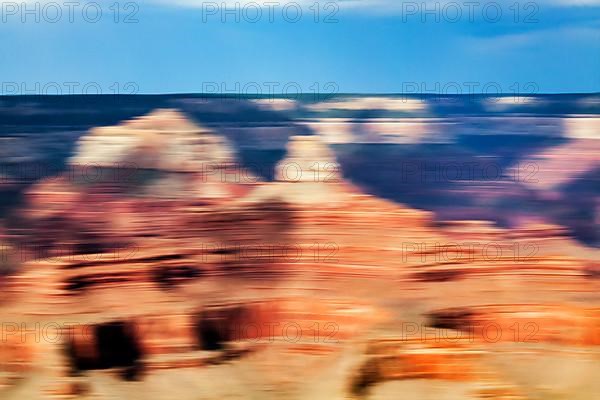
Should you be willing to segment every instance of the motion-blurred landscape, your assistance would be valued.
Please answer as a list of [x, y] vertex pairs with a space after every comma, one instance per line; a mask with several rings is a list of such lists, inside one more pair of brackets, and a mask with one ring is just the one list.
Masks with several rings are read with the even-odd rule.
[[289, 98], [190, 95], [8, 96], [0, 98], [0, 311], [0, 399], [400, 399], [600, 399], [600, 95], [464, 96], [412, 95], [306, 95]]

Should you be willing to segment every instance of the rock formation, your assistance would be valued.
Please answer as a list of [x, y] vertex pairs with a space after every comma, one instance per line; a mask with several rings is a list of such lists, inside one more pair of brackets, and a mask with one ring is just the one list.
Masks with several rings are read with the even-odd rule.
[[[83, 184], [65, 177], [40, 182], [28, 190], [25, 213], [32, 222], [24, 237], [55, 249], [71, 244], [81, 245], [67, 257], [34, 257], [3, 280], [2, 312], [4, 345], [0, 347], [0, 381], [9, 396], [26, 394], [34, 398], [119, 398], [125, 394], [187, 399], [208, 398], [375, 398], [396, 384], [410, 391], [425, 381], [431, 386], [443, 381], [460, 393], [447, 398], [528, 399], [525, 387], [540, 391], [553, 384], [560, 393], [577, 395], [585, 385], [594, 385], [593, 376], [566, 377], [562, 383], [540, 368], [517, 375], [513, 369], [546, 360], [548, 348], [556, 361], [593, 370], [599, 339], [597, 252], [570, 240], [561, 227], [530, 223], [511, 229], [471, 220], [438, 225], [428, 212], [371, 196], [345, 178], [330, 148], [317, 136], [295, 136], [289, 142], [286, 156], [276, 167], [274, 182], [237, 183], [208, 178], [217, 188], [170, 197], [150, 185], [140, 194], [126, 192], [127, 185], [107, 192], [103, 183]], [[71, 165], [93, 163], [103, 167], [131, 161], [144, 171], [158, 171], [167, 184], [181, 174], [188, 184], [202, 178], [202, 163], [236, 163], [235, 154], [220, 137], [196, 127], [175, 111], [160, 111], [114, 128], [99, 128], [83, 139]]]
[[97, 128], [81, 139], [76, 155], [71, 158], [70, 163], [80, 181], [93, 184], [104, 182], [108, 176], [109, 183], [126, 186], [129, 190], [141, 185], [141, 193], [155, 197], [193, 197], [209, 200], [216, 200], [240, 195], [239, 185], [246, 183], [255, 183], [257, 179], [246, 172], [243, 181], [239, 175], [239, 165], [235, 158], [234, 152], [227, 140], [191, 122], [187, 117], [175, 110], [166, 109], [157, 111], [117, 126]]

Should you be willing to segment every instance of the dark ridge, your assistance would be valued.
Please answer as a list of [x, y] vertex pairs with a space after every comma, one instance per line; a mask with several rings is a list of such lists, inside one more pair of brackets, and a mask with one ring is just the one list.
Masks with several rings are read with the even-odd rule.
[[100, 284], [113, 283], [119, 283], [128, 281], [125, 278], [111, 277], [104, 278], [104, 277], [97, 278], [89, 276], [81, 275], [67, 279], [65, 283], [65, 290], [75, 292], [82, 291], [88, 289], [92, 287]]
[[134, 335], [134, 329], [131, 324], [121, 321], [117, 321], [96, 326], [95, 334], [97, 339], [97, 347], [99, 355], [99, 365], [101, 369], [113, 368], [115, 367], [124, 368], [123, 373], [123, 377], [128, 380], [135, 379], [140, 371], [139, 361], [141, 357], [141, 351], [137, 339]]
[[173, 266], [164, 265], [155, 268], [152, 272], [152, 280], [165, 290], [173, 287], [180, 283], [197, 278], [203, 275], [203, 271], [191, 266]]
[[228, 349], [225, 351], [221, 353], [223, 354], [218, 354], [206, 360], [206, 363], [210, 365], [218, 365], [241, 358], [253, 352], [251, 349]]
[[595, 168], [560, 187], [561, 198], [556, 205], [547, 211], [553, 217], [554, 221], [560, 225], [566, 226], [572, 235], [585, 244], [596, 248], [600, 247], [600, 230], [597, 223], [598, 219], [596, 209], [597, 202], [600, 195], [600, 168]]
[[221, 247], [223, 248], [218, 248], [211, 251], [212, 254], [221, 255], [231, 255], [236, 254], [238, 253], [238, 249], [234, 247]]
[[464, 270], [438, 270], [436, 271], [426, 271], [417, 273], [413, 276], [419, 281], [426, 282], [445, 282], [458, 280], [464, 277], [466, 273]]
[[473, 320], [476, 315], [474, 312], [466, 308], [456, 308], [454, 309], [442, 310], [429, 313], [428, 317], [430, 318], [429, 326], [440, 329], [448, 329], [464, 331], [468, 331], [473, 322]]
[[225, 343], [229, 340], [229, 336], [227, 335], [223, 325], [223, 321], [207, 319], [200, 316], [199, 320], [197, 321], [196, 328], [197, 337], [202, 350], [215, 351], [224, 349]]
[[93, 370], [118, 368], [123, 379], [130, 380], [134, 380], [138, 378], [142, 369], [141, 361], [142, 353], [138, 340], [135, 336], [135, 329], [131, 323], [124, 321], [114, 321], [94, 326], [92, 339], [92, 343], [89, 344], [94, 346], [96, 351], [94, 355], [87, 354], [81, 350], [72, 338], [67, 344], [66, 350], [67, 355], [76, 374], [89, 370]]
[[139, 262], [154, 262], [161, 261], [176, 260], [180, 260], [184, 258], [184, 256], [180, 254], [174, 254], [170, 255], [164, 255], [152, 257], [143, 258], [134, 260], [134, 261]]
[[367, 395], [370, 388], [381, 381], [381, 372], [379, 368], [379, 363], [377, 359], [370, 359], [363, 364], [357, 374], [352, 379], [350, 386], [350, 391], [352, 395], [359, 397], [363, 397]]
[[65, 290], [70, 291], [77, 291], [87, 289], [95, 283], [89, 279], [85, 276], [76, 276], [66, 280], [65, 285]]
[[236, 306], [223, 309], [213, 310], [205, 310], [198, 315], [195, 324], [196, 336], [198, 340], [199, 347], [203, 350], [213, 351], [222, 350], [226, 347], [226, 343], [236, 339], [236, 333], [248, 312], [246, 308], [242, 306]]
[[134, 262], [155, 262], [175, 260], [180, 260], [184, 258], [184, 255], [178, 254], [174, 254], [170, 255], [164, 255], [151, 257], [139, 258], [131, 258], [129, 259], [125, 258], [114, 260], [108, 261], [88, 262], [84, 262], [76, 263], [69, 265], [65, 266], [65, 269], [76, 269], [80, 268], [98, 266], [106, 264], [114, 265], [119, 264]]

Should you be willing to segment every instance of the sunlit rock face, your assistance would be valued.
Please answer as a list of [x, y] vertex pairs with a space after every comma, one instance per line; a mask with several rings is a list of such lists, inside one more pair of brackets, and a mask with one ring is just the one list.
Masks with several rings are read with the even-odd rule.
[[[594, 170], [600, 168], [600, 161], [597, 156], [600, 152], [600, 138], [574, 138], [563, 145], [552, 148], [531, 156], [520, 167], [521, 171], [515, 170], [515, 173], [520, 173], [526, 176], [531, 176], [531, 179], [525, 180], [526, 185], [539, 190], [560, 191], [562, 186], [568, 185], [573, 180], [584, 177], [586, 173]], [[597, 129], [600, 133], [600, 122]]]
[[194, 124], [185, 116], [175, 110], [164, 109], [155, 111], [147, 115], [124, 123], [118, 126], [96, 128], [88, 135], [81, 139], [76, 155], [71, 159], [71, 164], [95, 164], [106, 167], [111, 167], [125, 163], [132, 163], [136, 168], [161, 170], [175, 172], [201, 172], [206, 163], [225, 164], [234, 162], [234, 153], [224, 138]]
[[333, 119], [323, 118], [318, 120], [305, 123], [328, 143], [333, 144], [408, 144], [431, 143], [450, 143], [453, 136], [444, 132], [451, 131], [452, 122], [443, 119], [423, 118], [387, 118], [382, 121], [368, 118], [356, 121], [349, 119]]
[[[337, 182], [342, 178], [339, 170], [330, 167], [337, 165], [334, 153], [328, 147], [319, 136], [296, 136], [291, 138], [287, 148], [286, 158], [276, 167], [276, 180], [282, 182]], [[295, 171], [290, 171], [290, 169], [295, 169]]]
[[276, 198], [289, 203], [302, 204], [319, 204], [324, 207], [339, 204], [348, 193], [349, 187], [342, 183], [341, 171], [334, 154], [318, 136], [296, 136], [291, 138], [287, 148], [286, 157], [275, 166], [275, 182], [263, 185], [254, 190], [248, 197], [239, 199], [243, 202], [260, 202], [272, 198]]
[[426, 103], [420, 99], [397, 97], [369, 97], [355, 96], [320, 102], [309, 106], [310, 110], [319, 111], [342, 110], [351, 110], [355, 111], [366, 110], [381, 110], [407, 112], [425, 111], [428, 107]]
[[239, 168], [234, 151], [226, 139], [213, 133], [209, 130], [196, 125], [177, 110], [165, 109], [155, 111], [149, 114], [116, 126], [96, 128], [80, 140], [76, 154], [70, 159], [70, 165], [79, 177], [82, 184], [112, 184], [142, 195], [169, 198], [193, 197], [213, 201], [238, 195], [244, 191], [240, 189], [240, 184], [256, 182], [256, 178], [245, 171], [244, 180], [240, 179]]

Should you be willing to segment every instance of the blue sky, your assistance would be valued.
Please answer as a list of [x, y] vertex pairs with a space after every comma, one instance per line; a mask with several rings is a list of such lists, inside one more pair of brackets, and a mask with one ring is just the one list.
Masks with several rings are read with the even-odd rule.
[[[159, 93], [224, 91], [273, 93], [313, 92], [407, 93], [415, 90], [454, 93], [538, 92], [543, 93], [600, 91], [600, 0], [551, 0], [538, 2], [505, 0], [475, 2], [446, 0], [405, 3], [387, 0], [348, 0], [332, 5], [330, 1], [283, 1], [263, 9], [259, 18], [255, 6], [243, 0], [227, 2], [236, 12], [225, 14], [222, 0], [215, 3], [198, 0], [107, 1], [95, 3], [84, 11], [85, 2], [72, 6], [72, 16], [61, 0], [55, 2], [62, 14], [60, 18], [48, 1], [27, 1], [28, 15], [17, 0], [17, 9], [3, 2], [0, 26], [0, 77], [2, 94], [39, 92], [62, 93], [100, 90], [104, 93], [120, 92]], [[102, 4], [102, 16], [94, 24], [96, 5]], [[302, 10], [302, 16], [293, 23], [298, 9]], [[135, 23], [124, 23], [129, 14]]]

